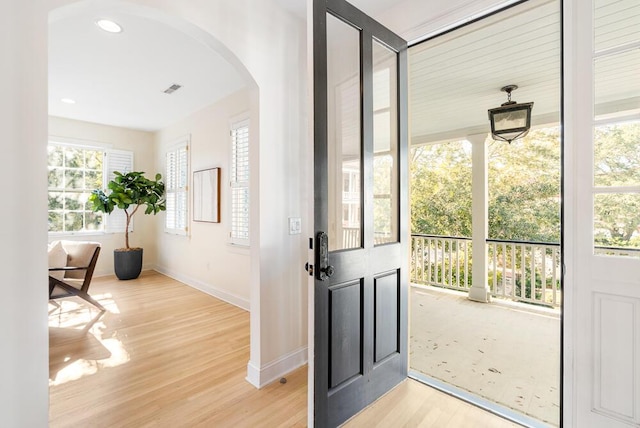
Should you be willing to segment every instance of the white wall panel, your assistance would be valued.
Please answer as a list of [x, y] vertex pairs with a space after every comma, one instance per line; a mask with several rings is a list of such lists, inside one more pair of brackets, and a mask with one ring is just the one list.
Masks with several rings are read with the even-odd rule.
[[594, 310], [593, 341], [594, 376], [593, 391], [593, 410], [624, 422], [640, 423], [640, 385], [638, 369], [640, 352], [640, 299], [632, 298], [601, 293], [593, 293]]

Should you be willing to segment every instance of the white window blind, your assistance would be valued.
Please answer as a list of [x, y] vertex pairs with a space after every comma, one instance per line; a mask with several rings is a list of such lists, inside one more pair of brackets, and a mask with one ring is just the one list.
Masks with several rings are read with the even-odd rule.
[[166, 154], [166, 216], [165, 229], [167, 233], [181, 234], [186, 235], [188, 230], [188, 170], [189, 166], [188, 157], [188, 141], [183, 141], [169, 150]]
[[232, 141], [232, 152], [230, 180], [231, 194], [231, 227], [230, 236], [232, 244], [245, 245], [249, 246], [249, 225], [250, 221], [249, 210], [249, 122], [246, 120], [232, 125], [231, 133]]
[[[111, 192], [107, 187], [108, 182], [115, 178], [114, 172], [127, 173], [133, 171], [133, 152], [122, 150], [109, 150], [105, 152], [105, 170], [103, 186], [107, 194]], [[107, 216], [106, 223], [105, 232], [110, 233], [124, 233], [126, 222], [126, 217], [124, 211], [116, 207], [112, 213]], [[129, 231], [133, 232], [133, 220], [130, 221]]]

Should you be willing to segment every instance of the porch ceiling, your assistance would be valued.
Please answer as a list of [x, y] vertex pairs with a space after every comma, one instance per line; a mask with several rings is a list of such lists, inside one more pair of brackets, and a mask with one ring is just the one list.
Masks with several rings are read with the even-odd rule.
[[[559, 122], [561, 71], [560, 1], [556, 0], [531, 0], [508, 10], [410, 48], [409, 58], [410, 80], [410, 108], [412, 145], [461, 138], [470, 135], [489, 132], [487, 110], [506, 102], [506, 94], [499, 89], [509, 83], [520, 86], [511, 96], [517, 102], [534, 102], [533, 125]], [[633, 79], [627, 74], [637, 70], [640, 57], [637, 49], [624, 58], [614, 58], [596, 64], [602, 84], [596, 88], [596, 114], [603, 115], [623, 110], [632, 111], [640, 107], [640, 75]], [[640, 9], [634, 3], [638, 0], [597, 0], [595, 50], [603, 50], [629, 42], [628, 37], [634, 26], [640, 25]]]

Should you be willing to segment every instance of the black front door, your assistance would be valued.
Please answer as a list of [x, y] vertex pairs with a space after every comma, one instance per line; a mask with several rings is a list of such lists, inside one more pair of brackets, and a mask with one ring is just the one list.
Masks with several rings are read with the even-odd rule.
[[406, 42], [343, 0], [314, 0], [314, 67], [315, 245], [316, 257], [314, 268], [315, 284], [314, 403], [316, 427], [337, 426], [359, 411], [406, 378], [407, 371], [408, 219]]

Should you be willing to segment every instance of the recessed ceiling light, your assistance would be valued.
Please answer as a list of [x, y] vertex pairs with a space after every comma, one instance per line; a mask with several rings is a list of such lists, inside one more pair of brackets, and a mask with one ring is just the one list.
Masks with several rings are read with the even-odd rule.
[[106, 19], [100, 19], [95, 22], [98, 27], [107, 32], [114, 33], [119, 33], [123, 31], [121, 26], [117, 23], [113, 21]]
[[75, 100], [68, 98], [63, 98], [62, 97], [61, 102], [68, 104], [75, 104], [76, 102]]

